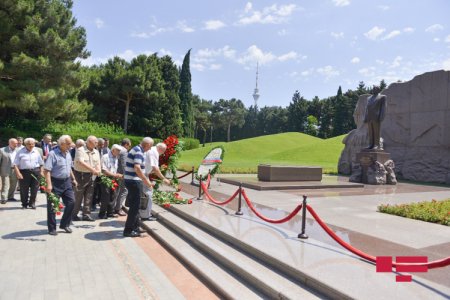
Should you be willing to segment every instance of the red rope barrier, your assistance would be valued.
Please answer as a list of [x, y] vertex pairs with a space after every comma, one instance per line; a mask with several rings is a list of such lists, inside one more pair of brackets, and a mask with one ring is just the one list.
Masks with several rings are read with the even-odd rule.
[[[353, 247], [344, 241], [333, 232], [323, 221], [317, 214], [311, 206], [307, 205], [306, 207], [313, 217], [326, 232], [338, 243], [349, 251], [365, 259], [375, 263], [376, 261], [376, 257], [370, 255], [365, 253], [360, 250]], [[427, 266], [429, 270], [435, 268], [444, 267], [450, 265], [450, 257], [448, 257], [443, 259], [426, 263], [415, 263], [409, 264], [392, 262], [392, 265], [396, 267], [399, 266]]]
[[194, 172], [190, 171], [185, 174], [181, 176], [177, 177], [177, 179], [181, 179], [193, 173]]
[[272, 219], [266, 217], [261, 214], [256, 210], [243, 189], [242, 190], [242, 194], [248, 206], [253, 212], [254, 214], [263, 220], [270, 223], [275, 223], [275, 224], [279, 223], [283, 223], [288, 221], [294, 217], [301, 209], [303, 204], [299, 204], [290, 214], [283, 218], [278, 220]]
[[209, 193], [207, 187], [204, 183], [201, 183], [202, 188], [204, 192], [204, 194], [209, 200], [215, 204], [220, 205], [225, 205], [232, 201], [239, 193], [239, 189], [228, 199], [222, 202], [219, 201], [213, 198]]

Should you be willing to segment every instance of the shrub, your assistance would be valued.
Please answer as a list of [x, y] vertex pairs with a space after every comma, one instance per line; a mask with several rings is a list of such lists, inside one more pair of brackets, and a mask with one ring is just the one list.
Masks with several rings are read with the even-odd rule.
[[190, 138], [181, 138], [179, 139], [182, 143], [183, 141], [183, 150], [189, 150], [199, 148], [200, 143], [198, 139]]
[[450, 199], [445, 200], [441, 201], [432, 200], [431, 202], [423, 202], [407, 204], [393, 205], [382, 205], [378, 206], [378, 211], [385, 213], [396, 215], [409, 218], [414, 219], [450, 226]]
[[77, 133], [85, 135], [94, 135], [98, 136], [115, 135], [124, 135], [123, 131], [120, 127], [113, 124], [110, 124], [94, 122], [89, 121], [89, 122], [62, 123], [53, 122], [48, 124], [43, 130], [44, 131], [59, 136], [63, 134]]

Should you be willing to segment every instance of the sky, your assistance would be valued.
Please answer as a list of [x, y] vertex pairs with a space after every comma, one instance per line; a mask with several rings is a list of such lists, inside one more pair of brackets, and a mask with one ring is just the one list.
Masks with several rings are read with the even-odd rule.
[[296, 89], [309, 101], [315, 96], [323, 98], [335, 95], [340, 85], [344, 91], [356, 88], [361, 80], [368, 85], [378, 84], [383, 78], [388, 84], [399, 80], [405, 81], [425, 72], [443, 69], [450, 70], [450, 1], [444, 0], [330, 0], [290, 1], [262, 0], [253, 2], [233, 0], [166, 0], [162, 1], [140, 0], [75, 0], [73, 11], [78, 24], [87, 30], [87, 48], [92, 54], [87, 60], [81, 61], [83, 65], [100, 64], [117, 55], [128, 60], [140, 54], [170, 55], [180, 67], [185, 54], [191, 48], [190, 67], [192, 78], [192, 91], [203, 99], [216, 101], [220, 99], [240, 99], [248, 107], [254, 103], [252, 95], [255, 88], [257, 62], [259, 66], [258, 88], [260, 96], [257, 106], [288, 106]]

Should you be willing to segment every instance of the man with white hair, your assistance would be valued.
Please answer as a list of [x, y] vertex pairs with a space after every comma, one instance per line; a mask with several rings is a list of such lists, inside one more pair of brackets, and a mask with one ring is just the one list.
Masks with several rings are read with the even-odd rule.
[[144, 153], [150, 149], [153, 142], [152, 138], [146, 137], [141, 142], [141, 144], [136, 146], [129, 151], [126, 161], [125, 174], [124, 178], [125, 180], [125, 185], [128, 191], [127, 200], [129, 204], [129, 210], [123, 234], [126, 237], [140, 237], [139, 228], [139, 214], [140, 199], [143, 189], [143, 184], [152, 190], [153, 186], [149, 179], [144, 174], [143, 170], [145, 169], [144, 160]]
[[14, 193], [16, 189], [17, 183], [17, 179], [16, 175], [14, 171], [13, 164], [17, 151], [17, 145], [18, 141], [14, 138], [10, 138], [8, 144], [8, 145], [0, 150], [0, 173], [2, 185], [1, 190], [1, 204], [5, 204], [9, 200], [14, 200]]
[[78, 213], [83, 202], [82, 220], [87, 221], [95, 221], [91, 216], [91, 203], [93, 196], [94, 186], [94, 182], [96, 178], [101, 172], [100, 158], [99, 153], [96, 148], [97, 144], [97, 138], [94, 136], [89, 136], [86, 141], [86, 146], [78, 148], [76, 151], [74, 165], [74, 174], [78, 185], [75, 191], [75, 202], [72, 219], [74, 221], [79, 221]]
[[[63, 215], [59, 227], [67, 233], [72, 233], [70, 226], [75, 199], [72, 185], [76, 187], [77, 186], [77, 182], [72, 171], [72, 158], [69, 152], [69, 149], [72, 143], [72, 138], [68, 135], [62, 135], [58, 140], [58, 147], [49, 153], [45, 165], [45, 176], [47, 184], [46, 193], [52, 193], [61, 198], [65, 206]], [[55, 208], [47, 196], [47, 219], [48, 231], [50, 235], [57, 235], [56, 228]]]
[[[152, 148], [145, 153], [145, 175], [149, 178], [150, 174], [154, 174], [166, 184], [169, 185], [171, 181], [164, 177], [160, 170], [159, 165], [159, 156], [165, 152], [167, 148], [166, 144], [162, 143], [158, 143], [156, 146], [150, 147]], [[152, 198], [153, 190], [144, 188], [144, 192], [148, 199], [148, 204], [146, 209], [139, 209], [141, 220], [146, 221], [153, 221], [157, 219], [151, 215], [152, 203]]]
[[16, 175], [19, 181], [22, 209], [29, 207], [33, 209], [36, 208], [35, 204], [37, 193], [39, 186], [38, 178], [42, 175], [43, 177], [43, 167], [44, 162], [40, 154], [35, 147], [36, 141], [32, 138], [26, 138], [24, 141], [25, 147], [18, 152], [13, 163]]
[[[103, 155], [101, 159], [102, 170], [102, 174], [109, 177], [110, 179], [117, 180], [123, 178], [123, 174], [117, 173], [118, 163], [118, 157], [122, 148], [122, 147], [115, 143], [112, 147], [110, 152]], [[98, 215], [98, 219], [106, 219], [109, 217], [114, 217], [114, 201], [116, 197], [116, 190], [118, 186], [109, 187], [99, 182], [101, 190], [101, 202], [100, 211]]]

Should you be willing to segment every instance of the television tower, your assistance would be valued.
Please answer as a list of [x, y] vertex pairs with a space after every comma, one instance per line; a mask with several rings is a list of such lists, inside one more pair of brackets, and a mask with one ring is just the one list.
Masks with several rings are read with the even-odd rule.
[[260, 96], [258, 88], [258, 69], [259, 65], [257, 61], [256, 78], [256, 87], [255, 87], [253, 95], [252, 95], [254, 99], [254, 105], [257, 110], [257, 102]]

